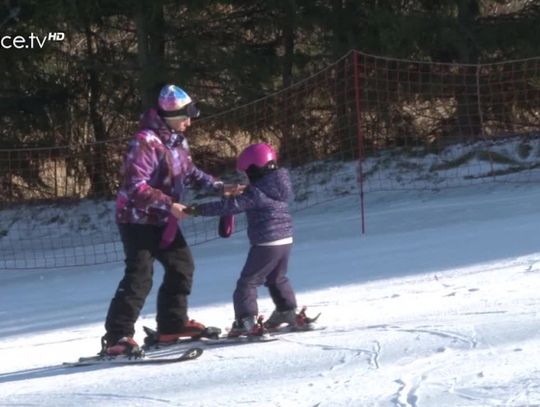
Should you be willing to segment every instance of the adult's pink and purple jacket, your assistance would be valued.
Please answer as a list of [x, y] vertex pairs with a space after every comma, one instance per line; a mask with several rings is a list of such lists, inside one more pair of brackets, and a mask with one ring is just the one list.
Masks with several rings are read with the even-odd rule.
[[116, 223], [149, 224], [161, 226], [165, 225], [169, 217], [172, 203], [183, 201], [186, 185], [218, 191], [222, 188], [223, 184], [196, 167], [192, 160], [187, 142], [184, 135], [171, 131], [155, 109], [150, 109], [143, 114], [140, 124], [140, 129], [129, 143], [128, 151], [122, 169], [121, 184], [117, 194], [116, 207]]

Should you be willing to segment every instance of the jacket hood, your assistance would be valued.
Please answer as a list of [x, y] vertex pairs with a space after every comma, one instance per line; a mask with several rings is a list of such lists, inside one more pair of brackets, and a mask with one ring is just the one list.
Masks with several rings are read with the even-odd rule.
[[173, 134], [165, 122], [158, 113], [154, 107], [145, 111], [142, 115], [139, 122], [139, 126], [140, 130], [153, 130], [165, 144], [171, 140]]
[[261, 190], [264, 194], [273, 199], [279, 201], [284, 202], [288, 201], [292, 194], [292, 188], [287, 169], [281, 168], [271, 172], [254, 183], [253, 186]]

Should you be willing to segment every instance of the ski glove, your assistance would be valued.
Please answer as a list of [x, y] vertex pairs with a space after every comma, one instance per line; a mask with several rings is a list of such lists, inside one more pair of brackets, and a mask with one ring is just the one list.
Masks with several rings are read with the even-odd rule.
[[218, 232], [219, 236], [223, 238], [227, 238], [231, 236], [231, 235], [234, 231], [235, 227], [235, 216], [233, 215], [225, 215], [220, 217], [218, 225]]

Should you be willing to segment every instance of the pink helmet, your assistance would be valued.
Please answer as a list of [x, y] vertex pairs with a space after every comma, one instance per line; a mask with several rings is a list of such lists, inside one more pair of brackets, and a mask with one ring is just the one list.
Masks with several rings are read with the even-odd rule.
[[251, 165], [255, 165], [256, 167], [261, 168], [265, 166], [268, 162], [273, 161], [277, 161], [277, 155], [274, 149], [269, 145], [265, 143], [256, 143], [258, 144], [253, 144], [244, 149], [240, 154], [237, 161], [237, 169], [245, 172]]

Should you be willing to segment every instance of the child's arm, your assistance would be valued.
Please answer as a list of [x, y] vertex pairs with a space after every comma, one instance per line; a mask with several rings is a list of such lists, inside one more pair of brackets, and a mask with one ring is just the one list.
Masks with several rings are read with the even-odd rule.
[[189, 206], [183, 211], [194, 216], [215, 216], [234, 215], [248, 210], [257, 206], [257, 201], [255, 192], [248, 188], [240, 195], [224, 197], [220, 200]]

